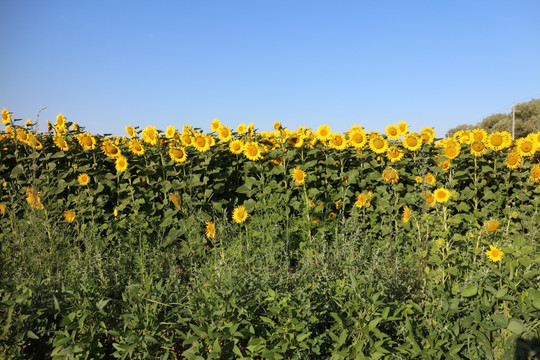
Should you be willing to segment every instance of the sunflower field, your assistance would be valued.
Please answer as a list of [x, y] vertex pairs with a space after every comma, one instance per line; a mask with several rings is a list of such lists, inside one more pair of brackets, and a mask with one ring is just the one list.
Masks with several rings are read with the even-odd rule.
[[387, 126], [384, 133], [368, 132], [356, 124], [345, 133], [332, 132], [328, 125], [290, 130], [275, 122], [273, 131], [259, 133], [251, 123], [232, 129], [215, 118], [207, 132], [187, 125], [164, 129], [127, 127], [125, 136], [91, 134], [59, 113], [54, 123], [15, 119], [3, 108], [0, 143], [0, 358], [106, 359], [215, 359], [230, 358], [287, 359], [415, 359], [514, 359], [540, 356], [540, 132], [514, 140], [508, 132], [459, 131], [451, 138], [438, 138], [431, 127], [412, 133], [405, 122]]

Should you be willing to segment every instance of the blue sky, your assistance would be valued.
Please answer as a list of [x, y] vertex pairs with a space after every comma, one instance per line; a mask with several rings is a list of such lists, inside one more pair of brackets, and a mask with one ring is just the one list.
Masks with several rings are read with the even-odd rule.
[[40, 118], [53, 120], [59, 112], [94, 133], [123, 135], [125, 125], [141, 126], [154, 125], [163, 130], [169, 125], [190, 124], [208, 131], [214, 117], [235, 128], [239, 124], [252, 122], [261, 130], [270, 130], [275, 120], [294, 130], [300, 125], [314, 129], [326, 123], [335, 131], [344, 132], [355, 123], [369, 130], [384, 131], [385, 125], [405, 120], [415, 132], [426, 126], [433, 126], [441, 137], [448, 129], [463, 123], [473, 124], [492, 113], [510, 112], [512, 104], [540, 97], [540, 1], [279, 1], [110, 1], [2, 0], [0, 4], [0, 45], [0, 105], [13, 112], [15, 118], [34, 119], [40, 108], [47, 106]]

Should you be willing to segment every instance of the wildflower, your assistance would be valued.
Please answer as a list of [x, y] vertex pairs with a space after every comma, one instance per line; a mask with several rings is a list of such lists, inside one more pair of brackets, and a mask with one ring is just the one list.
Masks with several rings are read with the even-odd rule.
[[124, 172], [126, 171], [128, 166], [128, 162], [126, 158], [125, 157], [120, 155], [121, 156], [117, 157], [115, 165], [116, 170], [120, 172]]
[[483, 141], [481, 140], [475, 140], [471, 143], [470, 148], [470, 152], [476, 157], [482, 156], [483, 155], [487, 152], [487, 148]]
[[56, 146], [63, 151], [67, 151], [69, 148], [69, 146], [65, 139], [61, 136], [59, 135], [54, 135], [53, 138], [54, 141]]
[[488, 256], [488, 259], [494, 262], [499, 262], [504, 254], [501, 249], [500, 249], [493, 245], [490, 245], [490, 250], [486, 251], [486, 255]]
[[433, 195], [435, 199], [435, 201], [442, 203], [443, 203], [449, 200], [450, 196], [450, 191], [444, 188], [437, 188], [433, 193]]
[[116, 158], [120, 156], [121, 156], [121, 150], [114, 143], [111, 139], [106, 139], [103, 143], [101, 147], [102, 150], [107, 157], [111, 157]]
[[389, 148], [386, 153], [387, 158], [393, 163], [399, 161], [403, 158], [404, 154], [398, 147], [394, 145]]
[[334, 220], [335, 219], [337, 215], [333, 212], [330, 212], [328, 217], [330, 220]]
[[75, 220], [76, 216], [76, 214], [74, 210], [69, 209], [65, 211], [64, 211], [63, 215], [66, 221], [70, 223], [71, 223]]
[[193, 143], [192, 144], [195, 148], [197, 150], [200, 152], [205, 152], [209, 150], [210, 148], [210, 143], [211, 142], [207, 141], [207, 136], [203, 134], [196, 134], [193, 139]]
[[360, 128], [353, 130], [349, 132], [349, 145], [355, 148], [355, 149], [359, 149], [363, 148], [367, 141], [367, 138], [365, 132]]
[[534, 140], [530, 137], [524, 137], [526, 138], [521, 138], [516, 141], [516, 151], [519, 155], [523, 157], [530, 156], [534, 154], [536, 150], [536, 148]]
[[518, 153], [514, 152], [513, 152], [509, 154], [508, 155], [505, 161], [506, 166], [510, 169], [514, 169], [518, 168], [521, 164], [522, 160], [522, 158]]
[[488, 136], [487, 145], [490, 148], [495, 151], [501, 150], [507, 148], [511, 145], [512, 140], [511, 136], [508, 132], [504, 131], [505, 132], [496, 132], [492, 133]]
[[232, 219], [237, 223], [242, 223], [246, 220], [248, 216], [248, 212], [246, 210], [244, 206], [240, 205], [235, 208], [232, 215]]
[[306, 175], [306, 174], [298, 165], [293, 171], [292, 175], [291, 175], [293, 180], [296, 185], [301, 185], [305, 183]]
[[422, 181], [422, 177], [418, 176], [416, 176], [415, 179], [416, 183], [422, 183], [423, 179]]
[[420, 135], [423, 143], [426, 144], [430, 144], [434, 141], [436, 134], [433, 128], [431, 127], [426, 127], [422, 128]]
[[339, 134], [334, 134], [330, 139], [329, 146], [334, 149], [338, 150], [342, 150], [346, 148], [347, 146], [347, 142], [344, 137], [341, 134], [337, 133]]
[[215, 225], [211, 222], [207, 220], [206, 223], [205, 221], [206, 227], [205, 234], [207, 238], [214, 239], [216, 235]]
[[223, 142], [228, 142], [230, 141], [232, 137], [232, 133], [229, 126], [223, 126], [223, 125], [219, 127], [218, 132], [218, 138]]
[[81, 173], [78, 177], [78, 181], [81, 186], [85, 186], [89, 183], [90, 179], [89, 175], [86, 173]]
[[486, 231], [490, 233], [496, 231], [500, 224], [497, 220], [492, 219], [487, 222], [486, 223], [484, 227]]

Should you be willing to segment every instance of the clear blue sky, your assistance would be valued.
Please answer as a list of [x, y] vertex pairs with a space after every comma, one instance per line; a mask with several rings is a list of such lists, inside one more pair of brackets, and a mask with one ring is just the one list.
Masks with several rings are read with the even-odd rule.
[[40, 108], [47, 106], [40, 119], [54, 119], [59, 112], [95, 133], [124, 134], [125, 125], [154, 125], [163, 130], [170, 124], [179, 128], [185, 123], [208, 130], [214, 117], [235, 128], [240, 123], [254, 122], [256, 128], [269, 131], [276, 120], [293, 130], [302, 125], [315, 129], [322, 124], [329, 124], [332, 130], [343, 132], [355, 123], [369, 130], [384, 131], [385, 125], [405, 120], [415, 132], [426, 126], [434, 126], [439, 136], [460, 123], [474, 124], [492, 113], [510, 112], [512, 104], [540, 97], [540, 1], [399, 1], [255, 1], [218, 0], [214, 1], [119, 1], [1, 0], [0, 5], [0, 106], [14, 112], [14, 118], [34, 119]]

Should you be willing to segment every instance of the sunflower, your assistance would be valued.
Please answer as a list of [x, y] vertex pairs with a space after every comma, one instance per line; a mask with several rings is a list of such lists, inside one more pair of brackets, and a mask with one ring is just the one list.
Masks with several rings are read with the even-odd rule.
[[336, 213], [332, 212], [330, 212], [328, 217], [330, 220], [334, 220], [336, 217], [337, 216]]
[[210, 221], [208, 220], [204, 223], [206, 224], [205, 233], [206, 237], [210, 239], [214, 239], [216, 235], [215, 225]]
[[427, 205], [430, 206], [435, 206], [436, 201], [433, 193], [427, 191], [425, 192], [424, 192], [423, 196], [425, 200]]
[[130, 138], [132, 138], [136, 136], [136, 132], [133, 126], [129, 125], [125, 127], [126, 132]]
[[250, 160], [254, 161], [258, 160], [262, 157], [261, 150], [259, 146], [256, 142], [249, 142], [245, 144], [244, 151], [244, 155]]
[[434, 186], [436, 182], [436, 178], [435, 175], [430, 172], [428, 172], [424, 177], [424, 182], [429, 185]]
[[244, 206], [241, 205], [236, 207], [235, 208], [232, 215], [232, 219], [237, 223], [242, 223], [246, 220], [248, 216], [248, 212], [246, 210]]
[[177, 209], [179, 209], [181, 208], [180, 201], [181, 201], [180, 196], [175, 193], [171, 193], [170, 195], [169, 193], [169, 200], [174, 204]]
[[59, 135], [54, 135], [53, 138], [54, 141], [56, 146], [63, 151], [67, 151], [69, 149], [69, 145], [63, 137]]
[[404, 121], [399, 121], [397, 125], [400, 131], [400, 135], [405, 135], [408, 131], [408, 124]]
[[475, 139], [470, 145], [470, 153], [477, 157], [484, 155], [487, 151], [487, 147], [482, 140]]
[[229, 150], [234, 154], [238, 154], [237, 155], [243, 152], [244, 150], [244, 144], [241, 140], [237, 139], [230, 142], [229, 146]]
[[422, 177], [418, 176], [416, 176], [415, 179], [416, 183], [421, 184], [423, 182]]
[[363, 148], [367, 141], [366, 135], [364, 131], [360, 128], [358, 129], [353, 129], [353, 130], [349, 132], [349, 145], [357, 149], [359, 149]]
[[411, 151], [414, 151], [419, 150], [422, 144], [422, 139], [417, 133], [413, 132], [405, 135], [402, 141], [403, 146], [407, 149]]
[[371, 204], [370, 204], [373, 197], [373, 193], [370, 191], [366, 192], [368, 193], [362, 193], [358, 195], [357, 196], [355, 203], [355, 206], [359, 208], [366, 207], [370, 207]]
[[5, 108], [1, 109], [2, 121], [5, 125], [10, 123], [11, 121], [11, 113]]
[[402, 219], [403, 223], [407, 223], [410, 219], [411, 212], [409, 207], [408, 206], [404, 206], [403, 210]]
[[446, 160], [445, 160], [441, 162], [440, 166], [442, 167], [443, 171], [446, 171], [450, 169], [451, 163], [450, 161]]
[[136, 139], [131, 139], [128, 144], [128, 147], [131, 152], [136, 155], [140, 156], [144, 154], [144, 148], [143, 146], [138, 139], [134, 138]]
[[521, 138], [516, 141], [516, 151], [523, 157], [530, 156], [534, 154], [536, 150], [535, 142], [532, 137], [524, 137], [526, 138]]
[[90, 180], [90, 176], [86, 173], [80, 173], [78, 177], [78, 181], [81, 186], [87, 186]]
[[399, 138], [401, 136], [401, 132], [397, 125], [391, 124], [392, 125], [388, 125], [385, 129], [385, 134], [386, 134], [388, 138], [395, 140]]
[[461, 144], [469, 144], [475, 139], [473, 139], [471, 131], [467, 130], [460, 130], [455, 133], [453, 137], [457, 141]]
[[44, 208], [43, 204], [41, 202], [41, 198], [40, 200], [41, 193], [37, 191], [32, 190], [28, 187], [27, 186], [26, 193], [27, 197], [26, 200], [31, 207], [40, 210]]
[[22, 142], [24, 142], [26, 141], [29, 134], [23, 129], [17, 127], [16, 130], [16, 139]]
[[229, 126], [224, 126], [222, 125], [217, 129], [218, 137], [222, 142], [227, 142], [231, 141], [232, 135], [232, 133]]
[[487, 221], [484, 226], [485, 230], [489, 233], [493, 232], [497, 230], [500, 224], [497, 220], [492, 219], [488, 221]]
[[436, 134], [433, 128], [431, 127], [423, 127], [420, 134], [423, 144], [432, 144], [434, 141]]
[[505, 162], [506, 166], [510, 169], [514, 169], [518, 168], [521, 164], [522, 162], [522, 158], [519, 153], [515, 152], [511, 152], [506, 158]]
[[437, 188], [433, 193], [433, 194], [435, 201], [442, 203], [446, 202], [449, 200], [450, 196], [450, 191], [444, 188]]
[[296, 148], [300, 148], [302, 147], [304, 143], [303, 136], [304, 135], [300, 134], [293, 133], [291, 137], [288, 138], [287, 142], [291, 145]]
[[165, 137], [168, 139], [170, 139], [174, 138], [175, 134], [176, 134], [176, 130], [174, 126], [170, 125], [171, 126], [168, 126], [165, 133]]
[[6, 207], [4, 203], [0, 203], [0, 214], [3, 215], [6, 213]]
[[75, 220], [76, 216], [76, 214], [74, 210], [68, 209], [63, 212], [63, 215], [66, 221], [70, 223], [71, 223]]
[[276, 130], [278, 130], [282, 128], [282, 124], [278, 121], [276, 121], [275, 123], [274, 121], [273, 128]]
[[237, 128], [236, 132], [241, 135], [243, 135], [246, 131], [246, 125], [243, 123], [241, 123]]
[[296, 185], [301, 185], [305, 183], [306, 175], [306, 174], [298, 165], [293, 171], [291, 176], [293, 180]]
[[215, 118], [211, 123], [210, 128], [212, 132], [217, 132], [222, 125], [219, 119]]
[[385, 182], [390, 183], [397, 183], [399, 179], [398, 171], [391, 167], [387, 167], [387, 168], [383, 170], [382, 177]]
[[121, 156], [121, 150], [116, 146], [112, 140], [108, 139], [103, 142], [102, 147], [101, 145], [102, 150], [106, 156], [116, 158], [120, 156]]
[[169, 150], [169, 155], [172, 160], [178, 163], [184, 163], [187, 159], [187, 154], [184, 148], [182, 147], [170, 147]]
[[512, 139], [511, 141], [511, 136], [508, 132], [504, 131], [505, 132], [496, 132], [492, 133], [488, 136], [487, 145], [491, 150], [498, 151], [507, 148], [511, 145]]
[[95, 149], [96, 145], [96, 140], [94, 136], [86, 132], [78, 135], [78, 139], [79, 143], [83, 149]]
[[532, 181], [538, 183], [540, 183], [540, 164], [535, 164], [531, 170], [530, 179]]
[[496, 246], [490, 245], [490, 250], [486, 251], [486, 255], [488, 256], [488, 259], [494, 262], [499, 262], [504, 254], [501, 249], [497, 248]]
[[399, 161], [403, 158], [404, 154], [404, 152], [400, 150], [397, 146], [394, 145], [389, 148], [386, 153], [386, 157], [393, 163]]
[[205, 135], [201, 133], [196, 133], [192, 139], [192, 144], [195, 148], [197, 150], [200, 152], [205, 152], [209, 150], [210, 146]]
[[128, 162], [126, 158], [123, 156], [121, 155], [116, 158], [115, 169], [120, 172], [124, 172], [126, 171], [128, 166]]
[[342, 199], [338, 199], [338, 201], [336, 201], [335, 206], [336, 210], [340, 210], [343, 204]]
[[331, 131], [329, 126], [325, 124], [319, 126], [316, 133], [316, 137], [319, 141], [324, 142], [330, 139], [332, 135]]
[[143, 141], [151, 145], [155, 145], [158, 143], [160, 136], [155, 126], [148, 126], [142, 131], [141, 135]]
[[183, 146], [187, 146], [185, 147], [192, 145], [193, 141], [192, 137], [191, 137], [189, 132], [183, 132], [180, 137], [181, 143], [182, 141]]
[[450, 160], [456, 158], [459, 154], [461, 150], [461, 146], [457, 143], [453, 141], [445, 143], [444, 150], [443, 149], [444, 155], [445, 157]]
[[382, 154], [386, 152], [388, 148], [388, 141], [378, 134], [377, 135], [371, 136], [369, 142], [369, 146], [372, 151], [378, 154]]
[[346, 139], [340, 134], [338, 133], [333, 135], [332, 135], [329, 142], [329, 147], [338, 150], [342, 150], [346, 148], [347, 147], [347, 143]]

